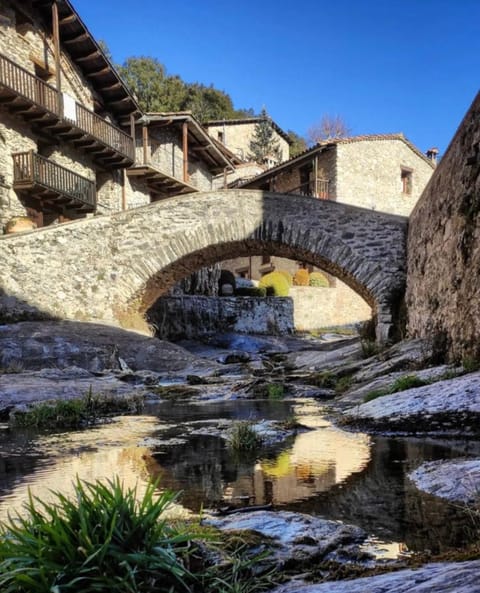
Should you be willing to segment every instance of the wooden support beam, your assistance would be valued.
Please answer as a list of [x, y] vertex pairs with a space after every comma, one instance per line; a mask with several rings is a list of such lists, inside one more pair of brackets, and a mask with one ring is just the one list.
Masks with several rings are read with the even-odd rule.
[[106, 92], [118, 89], [122, 87], [121, 83], [119, 82], [114, 82], [116, 83], [112, 84], [102, 87], [98, 87], [97, 91], [98, 90], [100, 92]]
[[144, 124], [142, 127], [142, 133], [143, 155], [143, 164], [147, 164], [149, 160], [148, 155], [148, 149], [149, 139], [148, 130], [148, 126]]
[[189, 182], [188, 165], [188, 122], [184, 121], [182, 127], [182, 140], [183, 162], [183, 182]]
[[81, 63], [90, 61], [91, 60], [96, 59], [102, 54], [97, 50], [95, 50], [95, 51], [91, 53], [81, 57], [75, 59], [76, 62], [81, 62]]
[[63, 114], [63, 106], [61, 92], [61, 77], [60, 56], [61, 58], [60, 50], [59, 19], [58, 6], [56, 0], [52, 4], [52, 23], [54, 46], [55, 68], [56, 85], [57, 95], [57, 103], [58, 113]]
[[61, 26], [62, 25], [69, 24], [76, 21], [77, 19], [77, 15], [74, 13], [65, 17], [64, 17], [59, 21]]
[[75, 37], [68, 39], [64, 39], [63, 43], [68, 45], [73, 44], [87, 40], [90, 37], [88, 33], [83, 33]]

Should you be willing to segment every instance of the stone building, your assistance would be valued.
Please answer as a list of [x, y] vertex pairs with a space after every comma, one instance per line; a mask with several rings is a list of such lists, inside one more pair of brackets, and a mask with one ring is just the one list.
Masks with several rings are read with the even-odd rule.
[[435, 160], [426, 156], [401, 134], [388, 134], [351, 137], [326, 141], [318, 144], [298, 156], [240, 184], [242, 188], [261, 189], [283, 193], [292, 193], [334, 200], [344, 203], [394, 214], [408, 216], [415, 205], [432, 174], [435, 167]]
[[137, 103], [69, 2], [65, 0], [60, 2], [37, 0], [22, 3], [11, 0], [0, 0], [0, 145], [0, 224], [1, 230], [13, 217], [27, 216], [38, 226], [83, 217], [89, 213], [108, 213], [125, 208], [125, 168], [133, 164], [135, 155], [130, 128], [131, 119], [140, 115]]
[[[243, 118], [227, 120], [213, 120], [208, 122], [204, 125], [211, 137], [225, 146], [243, 162], [251, 162], [250, 151], [250, 143], [254, 137], [256, 127], [264, 118], [258, 117]], [[285, 162], [289, 159], [289, 150], [291, 141], [287, 133], [270, 118], [267, 118], [273, 130], [272, 140], [277, 143], [279, 147], [280, 160], [273, 156], [269, 161], [265, 163], [263, 169]], [[249, 178], [251, 173], [244, 176]]]
[[126, 171], [129, 182], [128, 203], [130, 207], [171, 196], [198, 191], [208, 191], [225, 187], [227, 175], [235, 170], [235, 166], [241, 162], [221, 144], [212, 139], [194, 116], [189, 112], [176, 112], [174, 113], [149, 113], [142, 116], [135, 124], [135, 163]]

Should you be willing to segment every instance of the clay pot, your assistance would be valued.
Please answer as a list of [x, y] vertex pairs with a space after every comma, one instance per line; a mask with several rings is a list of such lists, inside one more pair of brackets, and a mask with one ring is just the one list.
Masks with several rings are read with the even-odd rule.
[[34, 229], [38, 226], [28, 217], [24, 216], [18, 216], [20, 217], [15, 217], [8, 221], [5, 227], [5, 234], [9, 234], [18, 232], [29, 231]]

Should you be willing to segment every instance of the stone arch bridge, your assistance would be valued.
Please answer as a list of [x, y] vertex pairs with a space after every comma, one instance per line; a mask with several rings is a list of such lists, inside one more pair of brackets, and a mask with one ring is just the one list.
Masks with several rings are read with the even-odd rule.
[[138, 327], [143, 315], [159, 296], [180, 279], [203, 266], [238, 256], [260, 254], [271, 254], [308, 262], [321, 268], [348, 284], [371, 305], [377, 320], [377, 338], [382, 341], [389, 337], [397, 319], [399, 303], [404, 293], [406, 273], [406, 239], [407, 219], [329, 201], [250, 190], [227, 190], [216, 192], [197, 193], [165, 200], [139, 208], [0, 238], [0, 315], [2, 319], [52, 317], [82, 320], [99, 320], [118, 323], [125, 327]]

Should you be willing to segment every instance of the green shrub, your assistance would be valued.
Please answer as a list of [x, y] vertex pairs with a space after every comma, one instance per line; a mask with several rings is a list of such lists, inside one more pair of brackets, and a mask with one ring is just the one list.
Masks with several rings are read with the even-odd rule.
[[105, 484], [75, 483], [75, 497], [71, 500], [57, 492], [55, 504], [49, 505], [31, 496], [26, 508], [29, 516], [12, 518], [2, 526], [0, 552], [0, 590], [4, 593], [53, 593], [94, 591], [124, 593], [136, 591], [166, 592], [171, 591], [186, 591], [193, 577], [186, 567], [184, 560], [189, 554], [190, 537], [168, 526], [162, 515], [174, 500], [176, 495], [164, 491], [159, 497], [155, 497], [155, 485], [149, 485], [142, 499], [137, 500], [135, 488], [124, 491], [118, 478]]
[[389, 391], [384, 389], [380, 389], [376, 390], [373, 390], [369, 392], [364, 396], [363, 401], [365, 403], [366, 403], [373, 400], [378, 398], [389, 394]]
[[310, 275], [307, 269], [301, 269], [297, 270], [294, 276], [293, 281], [294, 285], [299, 286], [309, 286], [309, 279]]
[[332, 389], [336, 387], [338, 380], [338, 376], [330, 371], [322, 371], [320, 372], [316, 372], [311, 374], [305, 378], [305, 383], [312, 385], [322, 388], [328, 388]]
[[289, 285], [286, 279], [280, 272], [275, 271], [267, 274], [263, 276], [259, 282], [259, 286], [267, 289], [267, 296], [269, 288], [273, 290], [273, 296], [282, 297], [288, 296], [289, 292]]
[[313, 287], [329, 287], [329, 282], [326, 276], [320, 272], [311, 272], [309, 278], [309, 285]]
[[476, 371], [480, 369], [480, 361], [472, 357], [467, 356], [462, 359], [462, 366], [465, 372], [468, 373]]
[[266, 288], [262, 287], [238, 287], [235, 291], [235, 296], [256, 297], [265, 297], [267, 293]]
[[[104, 484], [98, 482], [94, 484], [77, 481], [71, 500], [58, 492], [52, 505], [30, 496], [25, 515], [11, 518], [0, 526], [0, 592], [5, 593], [185, 593], [248, 593], [270, 590], [275, 578], [271, 565], [266, 562], [266, 554], [249, 553], [244, 539], [240, 544], [228, 540], [233, 537], [199, 524], [168, 520], [165, 513], [178, 496], [167, 490], [158, 495], [156, 483], [148, 485], [143, 496], [137, 496], [136, 487], [125, 490], [117, 478]], [[252, 541], [251, 546], [258, 548], [259, 544]]]
[[232, 427], [229, 433], [228, 443], [231, 449], [238, 451], [254, 451], [262, 445], [263, 440], [254, 428], [254, 423], [250, 421], [237, 421]]
[[287, 281], [290, 288], [293, 284], [293, 278], [291, 274], [288, 271], [284, 270], [277, 270], [278, 273], [283, 275]]

